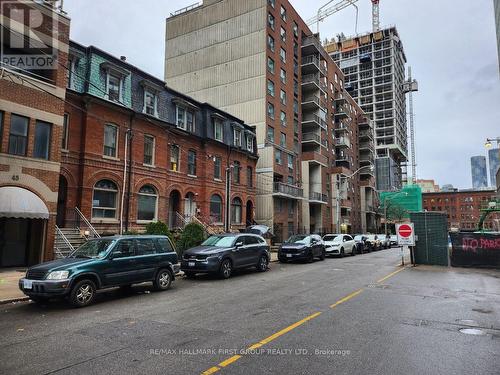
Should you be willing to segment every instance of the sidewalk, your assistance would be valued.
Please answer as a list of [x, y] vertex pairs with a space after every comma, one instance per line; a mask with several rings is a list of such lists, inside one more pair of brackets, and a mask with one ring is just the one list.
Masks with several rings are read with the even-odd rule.
[[18, 289], [18, 280], [25, 275], [25, 271], [18, 269], [4, 269], [0, 271], [0, 304], [29, 299]]

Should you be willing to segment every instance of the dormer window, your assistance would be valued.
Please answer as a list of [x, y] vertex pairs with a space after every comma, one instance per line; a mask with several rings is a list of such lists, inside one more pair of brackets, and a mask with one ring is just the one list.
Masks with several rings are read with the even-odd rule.
[[234, 142], [234, 146], [239, 147], [243, 146], [242, 145], [242, 133], [241, 129], [234, 128], [233, 130]]
[[193, 110], [181, 105], [176, 105], [176, 123], [177, 127], [183, 130], [194, 133], [196, 129], [195, 126], [195, 114]]
[[254, 141], [253, 143], [254, 137], [251, 135], [247, 135], [247, 149], [248, 151], [253, 153], [254, 151]]
[[144, 93], [144, 112], [152, 116], [157, 116], [157, 100], [156, 93], [146, 89]]
[[215, 118], [213, 119], [214, 127], [214, 136], [215, 140], [222, 142], [223, 142], [223, 122], [221, 119]]
[[107, 82], [107, 92], [108, 98], [109, 100], [117, 102], [121, 102], [121, 78], [111, 73], [108, 73]]

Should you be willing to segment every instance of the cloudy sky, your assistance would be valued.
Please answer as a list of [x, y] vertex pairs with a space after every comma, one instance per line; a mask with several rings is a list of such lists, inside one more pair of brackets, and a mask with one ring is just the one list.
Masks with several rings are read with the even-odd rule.
[[[412, 68], [414, 78], [418, 79], [420, 91], [415, 95], [417, 172], [418, 178], [434, 178], [440, 185], [450, 183], [456, 187], [465, 188], [471, 187], [470, 157], [474, 155], [486, 155], [484, 144], [485, 138], [500, 136], [500, 84], [493, 9], [493, 0], [458, 1], [454, 0], [381, 0], [381, 25], [396, 25], [403, 41], [408, 61]], [[71, 29], [71, 39], [86, 45], [95, 45], [117, 56], [126, 55], [129, 62], [158, 77], [163, 79], [165, 18], [173, 11], [193, 3], [195, 0], [105, 0], [66, 0], [65, 7], [72, 20]], [[341, 32], [347, 35], [355, 34], [355, 11], [352, 7], [330, 17], [320, 25], [321, 38], [331, 37]], [[326, 0], [290, 0], [293, 5], [305, 20], [309, 19]], [[370, 31], [371, 27], [371, 1], [359, 0], [358, 32]]]

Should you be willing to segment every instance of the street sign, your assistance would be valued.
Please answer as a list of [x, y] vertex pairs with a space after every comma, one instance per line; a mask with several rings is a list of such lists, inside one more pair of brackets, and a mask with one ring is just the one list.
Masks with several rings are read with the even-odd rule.
[[414, 227], [413, 223], [407, 223], [403, 224], [396, 224], [396, 231], [397, 235], [398, 245], [409, 246], [415, 246], [415, 242]]

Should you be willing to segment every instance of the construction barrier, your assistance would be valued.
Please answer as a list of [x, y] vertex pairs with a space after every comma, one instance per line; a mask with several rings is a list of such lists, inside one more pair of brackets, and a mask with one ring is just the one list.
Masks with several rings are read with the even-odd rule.
[[455, 233], [451, 232], [450, 235], [452, 243], [451, 266], [467, 266], [500, 268], [500, 234], [480, 233], [471, 233], [463, 232]]

